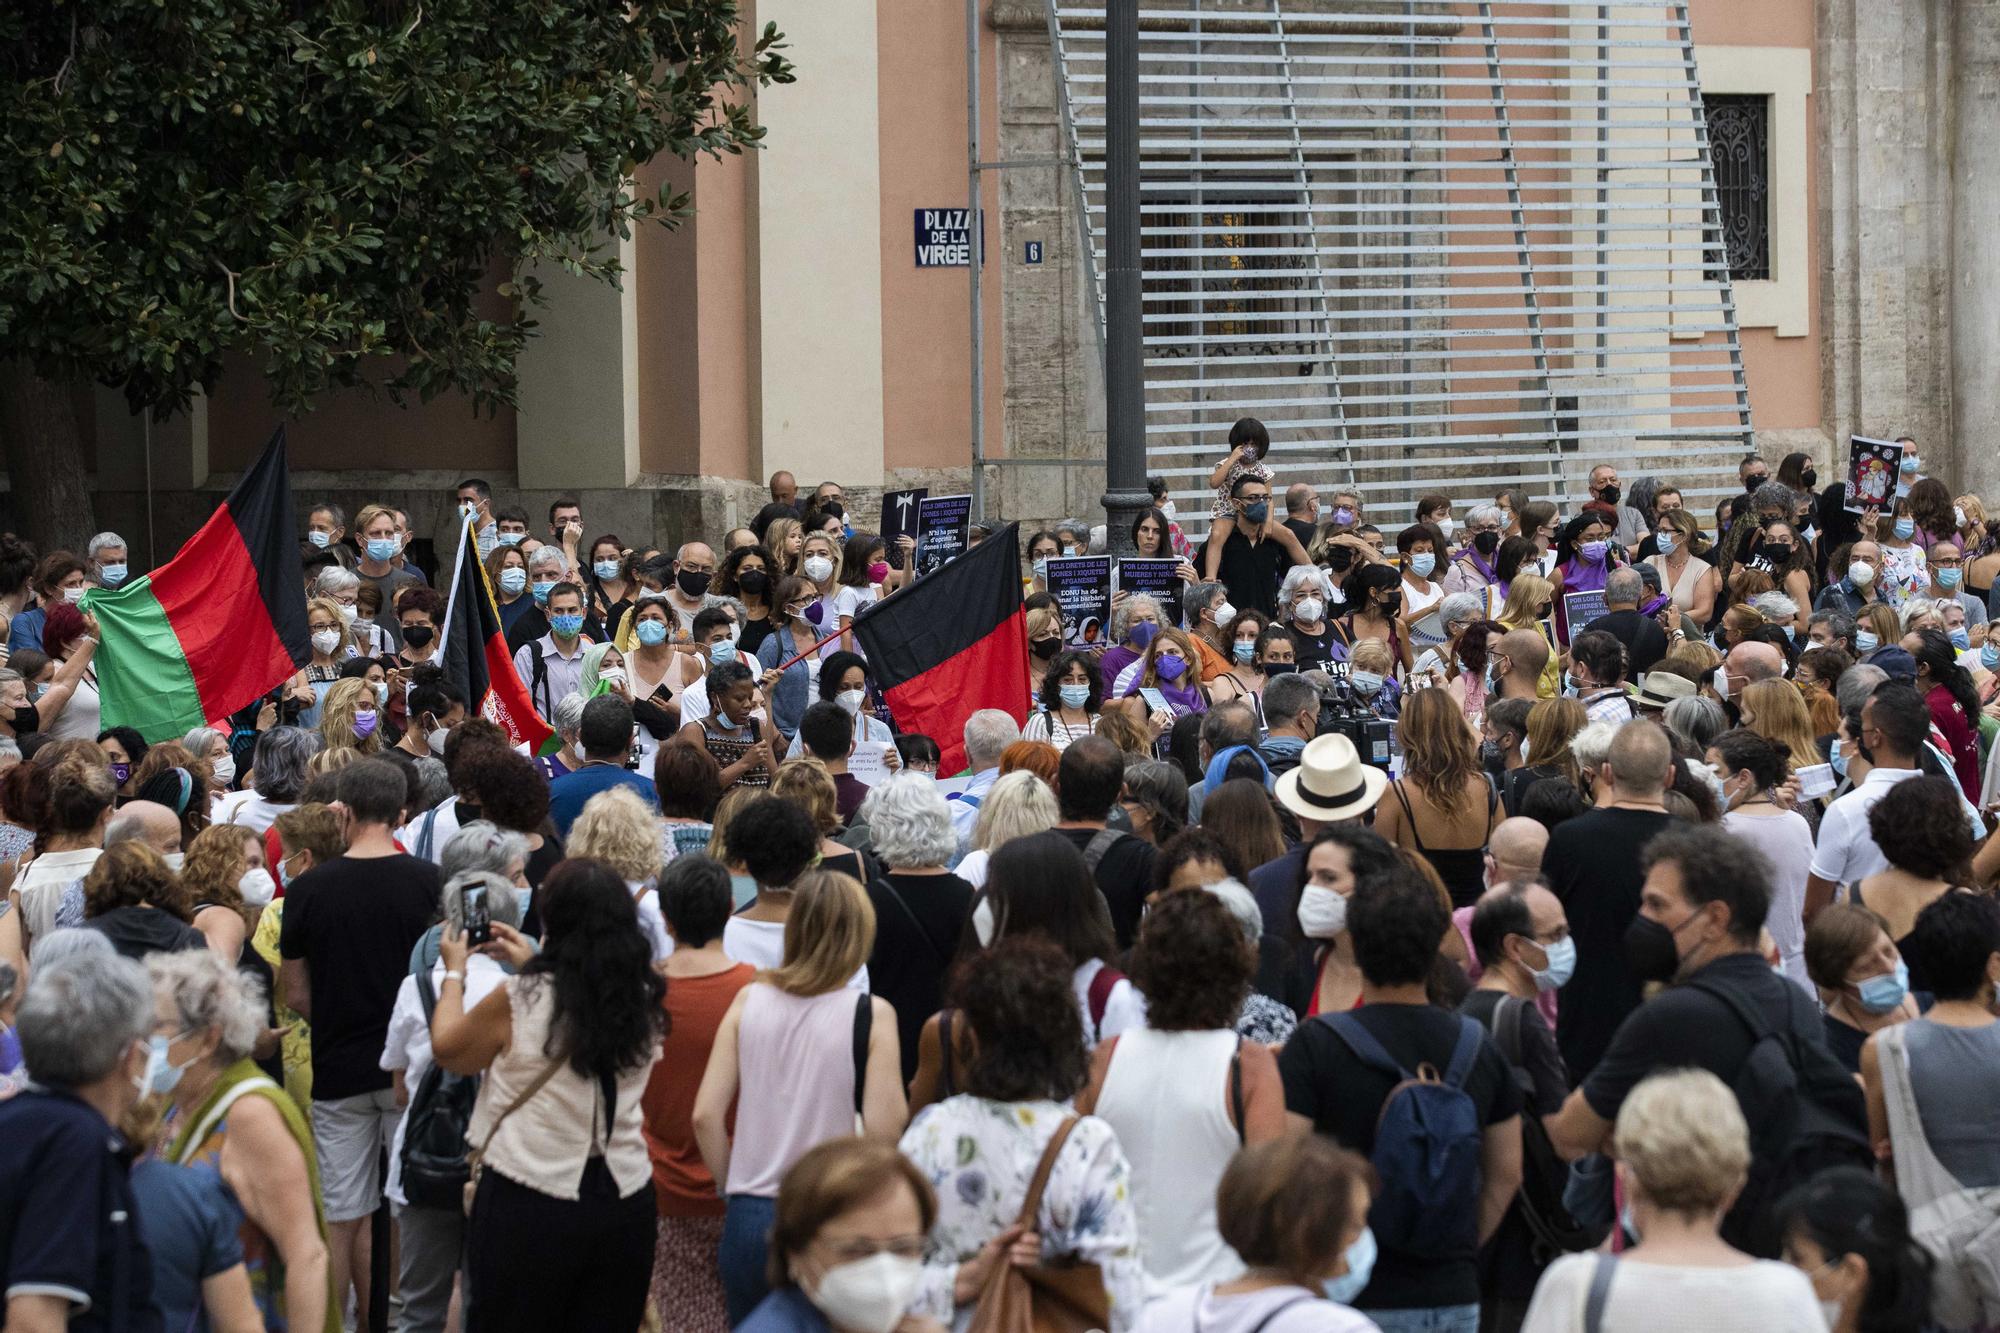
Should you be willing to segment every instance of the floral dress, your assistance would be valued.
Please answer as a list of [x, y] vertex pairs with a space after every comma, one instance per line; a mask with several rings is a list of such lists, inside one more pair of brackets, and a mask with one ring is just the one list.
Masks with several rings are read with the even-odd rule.
[[[939, 1201], [938, 1219], [930, 1234], [922, 1290], [910, 1313], [931, 1315], [963, 1330], [974, 1307], [955, 1308], [953, 1290], [958, 1265], [975, 1257], [982, 1245], [1015, 1223], [1043, 1151], [1073, 1110], [1055, 1101], [997, 1102], [961, 1093], [924, 1109], [906, 1131], [899, 1146], [931, 1183]], [[1138, 1229], [1129, 1189], [1129, 1165], [1108, 1122], [1087, 1115], [1080, 1120], [1053, 1166], [1036, 1222], [1045, 1258], [1064, 1257], [1099, 1265], [1110, 1301], [1111, 1333], [1132, 1329], [1147, 1297], [1147, 1279], [1139, 1257]]]
[[1211, 519], [1233, 519], [1237, 517], [1231, 491], [1240, 477], [1250, 476], [1263, 481], [1268, 485], [1273, 483], [1274, 473], [1263, 461], [1246, 463], [1238, 462], [1231, 467], [1217, 493], [1211, 508]]

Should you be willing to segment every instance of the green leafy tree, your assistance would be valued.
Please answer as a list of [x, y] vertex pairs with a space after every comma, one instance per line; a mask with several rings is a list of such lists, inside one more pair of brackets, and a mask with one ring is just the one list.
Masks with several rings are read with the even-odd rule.
[[[133, 407], [166, 416], [215, 383], [225, 351], [248, 353], [263, 369], [280, 410], [302, 412], [324, 391], [371, 382], [399, 401], [457, 390], [486, 411], [515, 399], [517, 358], [535, 330], [536, 266], [550, 264], [616, 284], [620, 269], [601, 241], [646, 222], [673, 226], [689, 209], [685, 193], [638, 193], [632, 175], [643, 161], [740, 152], [762, 137], [749, 108], [759, 85], [793, 78], [775, 27], [745, 37], [734, 0], [12, 0], [0, 5], [0, 431], [17, 507], [37, 540], [72, 539], [94, 528], [71, 389], [92, 382], [122, 387]], [[481, 306], [498, 273], [503, 317]]]

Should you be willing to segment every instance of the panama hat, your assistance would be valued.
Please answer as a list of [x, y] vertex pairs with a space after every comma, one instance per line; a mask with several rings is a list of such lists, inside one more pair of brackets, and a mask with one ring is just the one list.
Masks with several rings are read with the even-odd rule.
[[1669, 671], [1653, 671], [1642, 677], [1634, 696], [1634, 704], [1662, 710], [1678, 699], [1694, 696], [1698, 687], [1685, 677]]
[[1325, 824], [1361, 816], [1376, 807], [1388, 785], [1388, 776], [1382, 769], [1362, 762], [1350, 738], [1336, 733], [1318, 736], [1302, 749], [1298, 766], [1278, 779], [1274, 790], [1279, 803], [1301, 818]]

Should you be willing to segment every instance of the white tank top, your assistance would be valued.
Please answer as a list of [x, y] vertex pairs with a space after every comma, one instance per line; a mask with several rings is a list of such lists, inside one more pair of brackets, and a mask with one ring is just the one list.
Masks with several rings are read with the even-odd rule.
[[1243, 1263], [1218, 1234], [1215, 1206], [1216, 1185], [1242, 1142], [1230, 1118], [1230, 1068], [1239, 1046], [1238, 1034], [1229, 1030], [1161, 1031], [1140, 1028], [1120, 1033], [1094, 1113], [1111, 1124], [1131, 1166], [1131, 1190], [1146, 1270], [1159, 1284], [1169, 1287], [1231, 1280], [1245, 1272]]

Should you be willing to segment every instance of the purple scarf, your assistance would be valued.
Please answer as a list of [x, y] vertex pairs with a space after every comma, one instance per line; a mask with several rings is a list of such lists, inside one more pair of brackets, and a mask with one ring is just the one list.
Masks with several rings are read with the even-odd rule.
[[1608, 558], [1594, 565], [1584, 561], [1580, 551], [1565, 569], [1561, 587], [1564, 592], [1603, 590], [1611, 567]]

